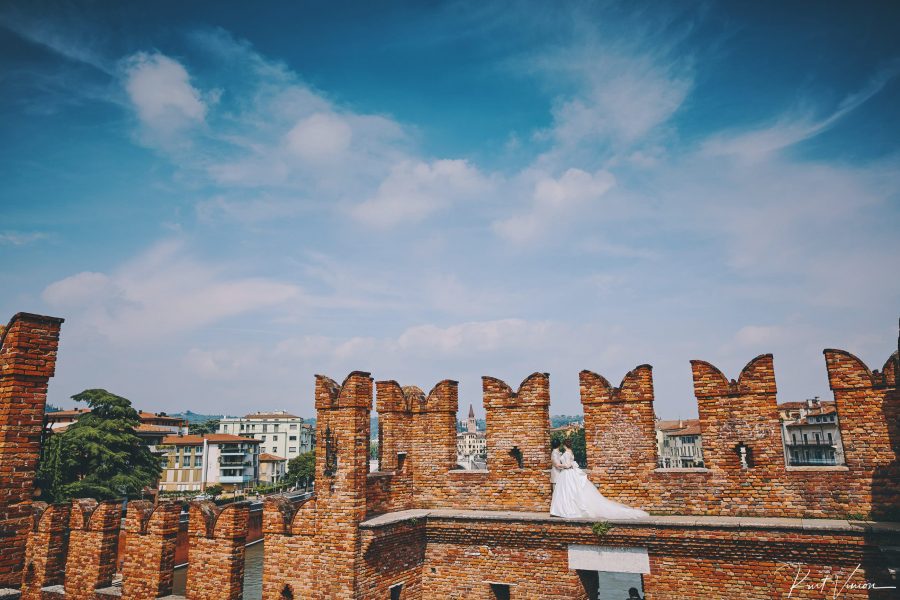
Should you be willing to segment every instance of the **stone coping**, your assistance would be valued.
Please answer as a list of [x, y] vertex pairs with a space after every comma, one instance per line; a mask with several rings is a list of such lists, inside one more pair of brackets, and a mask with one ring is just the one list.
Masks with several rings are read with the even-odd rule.
[[[892, 533], [900, 535], [900, 522], [853, 521], [832, 519], [819, 519], [674, 515], [656, 516], [652, 515], [646, 518], [631, 520], [607, 520], [618, 527], [658, 527], [736, 529], [768, 529], [853, 533]], [[590, 519], [566, 519], [552, 516], [548, 513], [535, 512], [468, 510], [446, 509], [411, 509], [374, 516], [360, 523], [361, 529], [377, 529], [406, 521], [432, 518], [463, 521], [513, 521], [525, 523], [591, 525], [597, 521]]]

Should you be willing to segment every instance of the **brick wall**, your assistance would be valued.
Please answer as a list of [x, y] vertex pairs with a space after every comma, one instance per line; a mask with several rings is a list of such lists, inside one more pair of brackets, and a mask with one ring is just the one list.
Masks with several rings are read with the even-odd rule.
[[248, 529], [249, 511], [249, 502], [240, 502], [220, 507], [209, 501], [196, 501], [191, 503], [189, 511], [189, 562], [186, 587], [187, 600], [238, 600], [242, 599], [245, 558], [245, 547]]
[[0, 588], [16, 586], [21, 580], [28, 532], [32, 522], [31, 506], [35, 473], [40, 451], [40, 441], [48, 382], [54, 374], [60, 327], [63, 319], [18, 312], [5, 328], [0, 328], [0, 482]]
[[263, 571], [263, 599], [276, 599], [312, 597], [319, 577], [318, 552], [316, 545], [316, 500], [309, 500], [295, 505], [282, 496], [267, 498], [264, 506], [263, 525], [265, 544]]
[[[677, 514], [843, 518], [851, 514], [896, 517], [900, 503], [900, 471], [897, 464], [898, 432], [898, 396], [896, 388], [896, 354], [889, 358], [883, 371], [871, 373], [858, 358], [842, 351], [826, 350], [826, 365], [835, 397], [847, 462], [846, 466], [790, 468], [785, 465], [777, 405], [773, 355], [762, 355], [749, 362], [737, 380], [728, 380], [719, 369], [704, 361], [691, 361], [706, 469], [656, 469], [652, 372], [646, 364], [627, 374], [619, 388], [612, 388], [604, 377], [588, 372], [581, 373], [581, 392], [585, 415], [586, 438], [591, 477], [607, 497], [656, 513]], [[742, 468], [738, 445], [748, 448], [748, 468]]]
[[172, 593], [176, 543], [179, 527], [180, 504], [172, 502], [161, 503], [154, 507], [152, 503], [147, 501], [131, 501], [128, 505], [125, 526], [126, 532], [123, 565], [123, 596], [132, 600], [152, 600]]
[[[589, 598], [589, 580], [567, 566], [569, 544], [621, 548], [647, 548], [651, 571], [642, 578], [648, 600], [730, 598], [752, 599], [793, 598], [891, 598], [894, 590], [877, 591], [847, 587], [835, 595], [834, 584], [840, 589], [848, 581], [856, 587], [867, 584], [892, 585], [886, 568], [888, 560], [880, 549], [895, 543], [896, 529], [876, 533], [838, 527], [804, 528], [800, 522], [724, 524], [687, 522], [618, 523], [604, 536], [594, 535], [590, 522], [557, 520], [530, 516], [523, 518], [433, 514], [424, 518], [414, 517], [415, 525], [400, 521], [384, 527], [365, 527], [364, 538], [373, 540], [373, 548], [392, 548], [396, 540], [407, 540], [410, 527], [425, 528], [426, 547], [424, 561], [409, 561], [412, 569], [421, 571], [421, 586], [412, 577], [407, 599], [428, 598], [493, 599], [490, 583], [510, 584], [513, 598], [556, 599]], [[383, 583], [371, 593], [359, 593], [359, 598], [386, 598], [384, 583], [400, 579], [382, 576]], [[381, 561], [367, 568], [374, 573], [380, 565], [386, 574], [397, 556], [387, 551]], [[815, 586], [830, 576], [824, 588], [790, 587], [804, 576]]]
[[[354, 597], [357, 573], [356, 564], [359, 547], [359, 532], [357, 524], [365, 518], [370, 426], [370, 412], [372, 407], [373, 383], [368, 373], [352, 372], [340, 386], [325, 376], [317, 376], [315, 395], [317, 419], [315, 534], [316, 550], [313, 565], [318, 578], [315, 598], [349, 599]], [[327, 445], [329, 438], [336, 456], [336, 472], [326, 474]]]
[[67, 503], [50, 505], [42, 502], [36, 502], [32, 505], [34, 510], [34, 525], [29, 533], [21, 588], [23, 600], [41, 600], [41, 587], [62, 584], [64, 577], [71, 504]]
[[122, 503], [118, 501], [108, 501], [100, 502], [90, 499], [79, 499], [72, 502], [68, 551], [65, 570], [65, 592], [67, 600], [94, 600], [94, 589], [110, 586], [116, 569], [117, 542], [122, 513]]

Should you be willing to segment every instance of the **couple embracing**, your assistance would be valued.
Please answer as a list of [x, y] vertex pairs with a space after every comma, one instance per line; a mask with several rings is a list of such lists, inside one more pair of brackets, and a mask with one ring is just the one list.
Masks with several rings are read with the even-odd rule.
[[551, 474], [551, 481], [553, 488], [550, 513], [554, 516], [569, 518], [614, 519], [637, 519], [649, 516], [646, 512], [617, 503], [607, 499], [601, 494], [574, 460], [574, 455], [565, 440], [553, 440], [551, 456], [552, 463]]

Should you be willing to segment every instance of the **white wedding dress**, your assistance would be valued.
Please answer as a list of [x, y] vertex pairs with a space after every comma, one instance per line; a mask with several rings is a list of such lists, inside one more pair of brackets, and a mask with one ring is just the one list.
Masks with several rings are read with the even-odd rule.
[[554, 516], [569, 518], [610, 519], [638, 519], [650, 516], [646, 512], [606, 499], [598, 490], [575, 462], [572, 452], [568, 450], [558, 456], [563, 467], [572, 467], [559, 469], [556, 475], [556, 483], [552, 496], [550, 513]]

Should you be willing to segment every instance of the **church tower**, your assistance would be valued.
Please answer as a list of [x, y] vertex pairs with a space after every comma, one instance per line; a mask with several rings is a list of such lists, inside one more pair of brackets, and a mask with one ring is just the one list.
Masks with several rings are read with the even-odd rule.
[[470, 408], [469, 413], [466, 424], [466, 428], [468, 433], [476, 433], [477, 430], [476, 425], [476, 421], [473, 407], [470, 403]]

